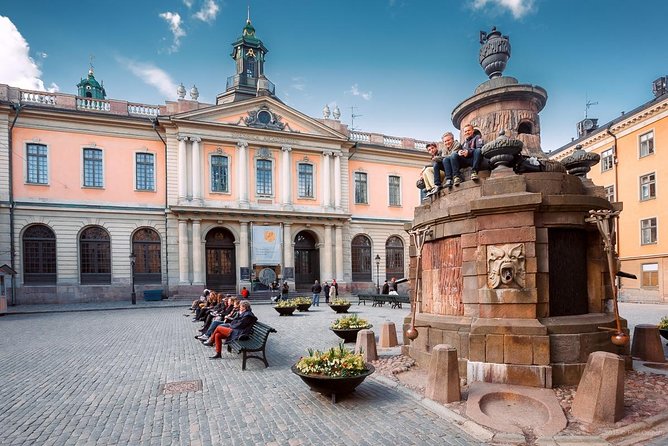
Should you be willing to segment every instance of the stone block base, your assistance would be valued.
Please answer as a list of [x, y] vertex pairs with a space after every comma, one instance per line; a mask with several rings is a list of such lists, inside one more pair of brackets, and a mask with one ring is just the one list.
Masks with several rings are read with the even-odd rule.
[[478, 381], [493, 383], [519, 385], [544, 388], [552, 388], [552, 366], [523, 365], [491, 363], [468, 361], [467, 368], [467, 382], [470, 383]]

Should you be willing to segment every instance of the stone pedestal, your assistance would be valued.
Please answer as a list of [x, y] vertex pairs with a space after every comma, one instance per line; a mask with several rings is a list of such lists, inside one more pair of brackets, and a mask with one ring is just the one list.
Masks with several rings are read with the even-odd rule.
[[431, 359], [429, 366], [427, 384], [425, 394], [426, 397], [441, 403], [448, 403], [461, 400], [460, 385], [458, 366], [457, 350], [449, 345], [445, 344], [440, 344], [433, 347]]
[[381, 348], [385, 348], [394, 347], [398, 345], [395, 323], [391, 322], [384, 322], [381, 327], [380, 340], [379, 344]]
[[612, 424], [623, 418], [624, 400], [624, 359], [618, 355], [606, 352], [595, 352], [590, 355], [574, 399], [572, 409], [573, 416], [586, 423], [597, 423]]
[[640, 324], [635, 327], [633, 337], [631, 353], [633, 357], [644, 361], [661, 363], [666, 362], [664, 355], [663, 346], [662, 346], [657, 325], [645, 324]]
[[373, 331], [364, 329], [366, 330], [360, 330], [357, 334], [357, 338], [356, 342], [355, 353], [357, 354], [361, 353], [363, 357], [365, 362], [369, 362], [374, 361], [378, 359], [376, 346], [375, 335]]

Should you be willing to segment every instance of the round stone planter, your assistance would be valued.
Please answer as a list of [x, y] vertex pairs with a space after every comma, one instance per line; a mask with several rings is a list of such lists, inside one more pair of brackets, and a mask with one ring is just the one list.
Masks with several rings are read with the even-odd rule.
[[297, 304], [297, 310], [301, 312], [305, 312], [310, 310], [309, 309], [311, 306], [311, 304], [309, 303], [307, 304]]
[[280, 316], [288, 316], [292, 315], [297, 308], [298, 307], [278, 307], [274, 306], [273, 308], [278, 312]]
[[291, 369], [293, 373], [299, 376], [309, 387], [313, 391], [318, 392], [324, 395], [331, 396], [332, 403], [336, 403], [338, 397], [353, 392], [357, 386], [363, 382], [366, 377], [374, 373], [375, 369], [372, 365], [366, 363], [367, 371], [359, 375], [348, 377], [330, 377], [318, 375], [309, 375], [303, 374], [293, 365]]
[[334, 332], [337, 336], [344, 340], [345, 343], [356, 342], [357, 334], [360, 330], [369, 329], [373, 326], [370, 325], [369, 327], [363, 328], [340, 329], [330, 328], [330, 330]]
[[331, 309], [335, 311], [337, 313], [347, 313], [348, 309], [350, 308], [351, 304], [349, 303], [350, 304], [342, 305], [335, 305], [331, 304], [329, 305]]

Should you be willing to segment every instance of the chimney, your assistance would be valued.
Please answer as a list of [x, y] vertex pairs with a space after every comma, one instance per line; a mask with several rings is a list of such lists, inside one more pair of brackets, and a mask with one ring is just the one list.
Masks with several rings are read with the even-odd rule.
[[667, 93], [668, 93], [668, 76], [663, 76], [653, 81], [652, 85], [652, 89], [655, 99]]

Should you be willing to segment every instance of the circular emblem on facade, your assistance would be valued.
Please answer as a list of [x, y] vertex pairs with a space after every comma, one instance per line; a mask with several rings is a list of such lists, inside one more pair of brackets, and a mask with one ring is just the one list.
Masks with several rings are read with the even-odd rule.
[[257, 119], [260, 123], [264, 124], [268, 124], [271, 122], [272, 118], [270, 112], [269, 112], [265, 110], [260, 110], [257, 115]]
[[274, 231], [268, 230], [264, 232], [264, 240], [267, 242], [273, 243], [276, 239], [276, 235]]
[[259, 277], [258, 277], [261, 283], [268, 286], [274, 281], [275, 281], [277, 277], [276, 274], [274, 270], [270, 268], [265, 268], [260, 271]]

